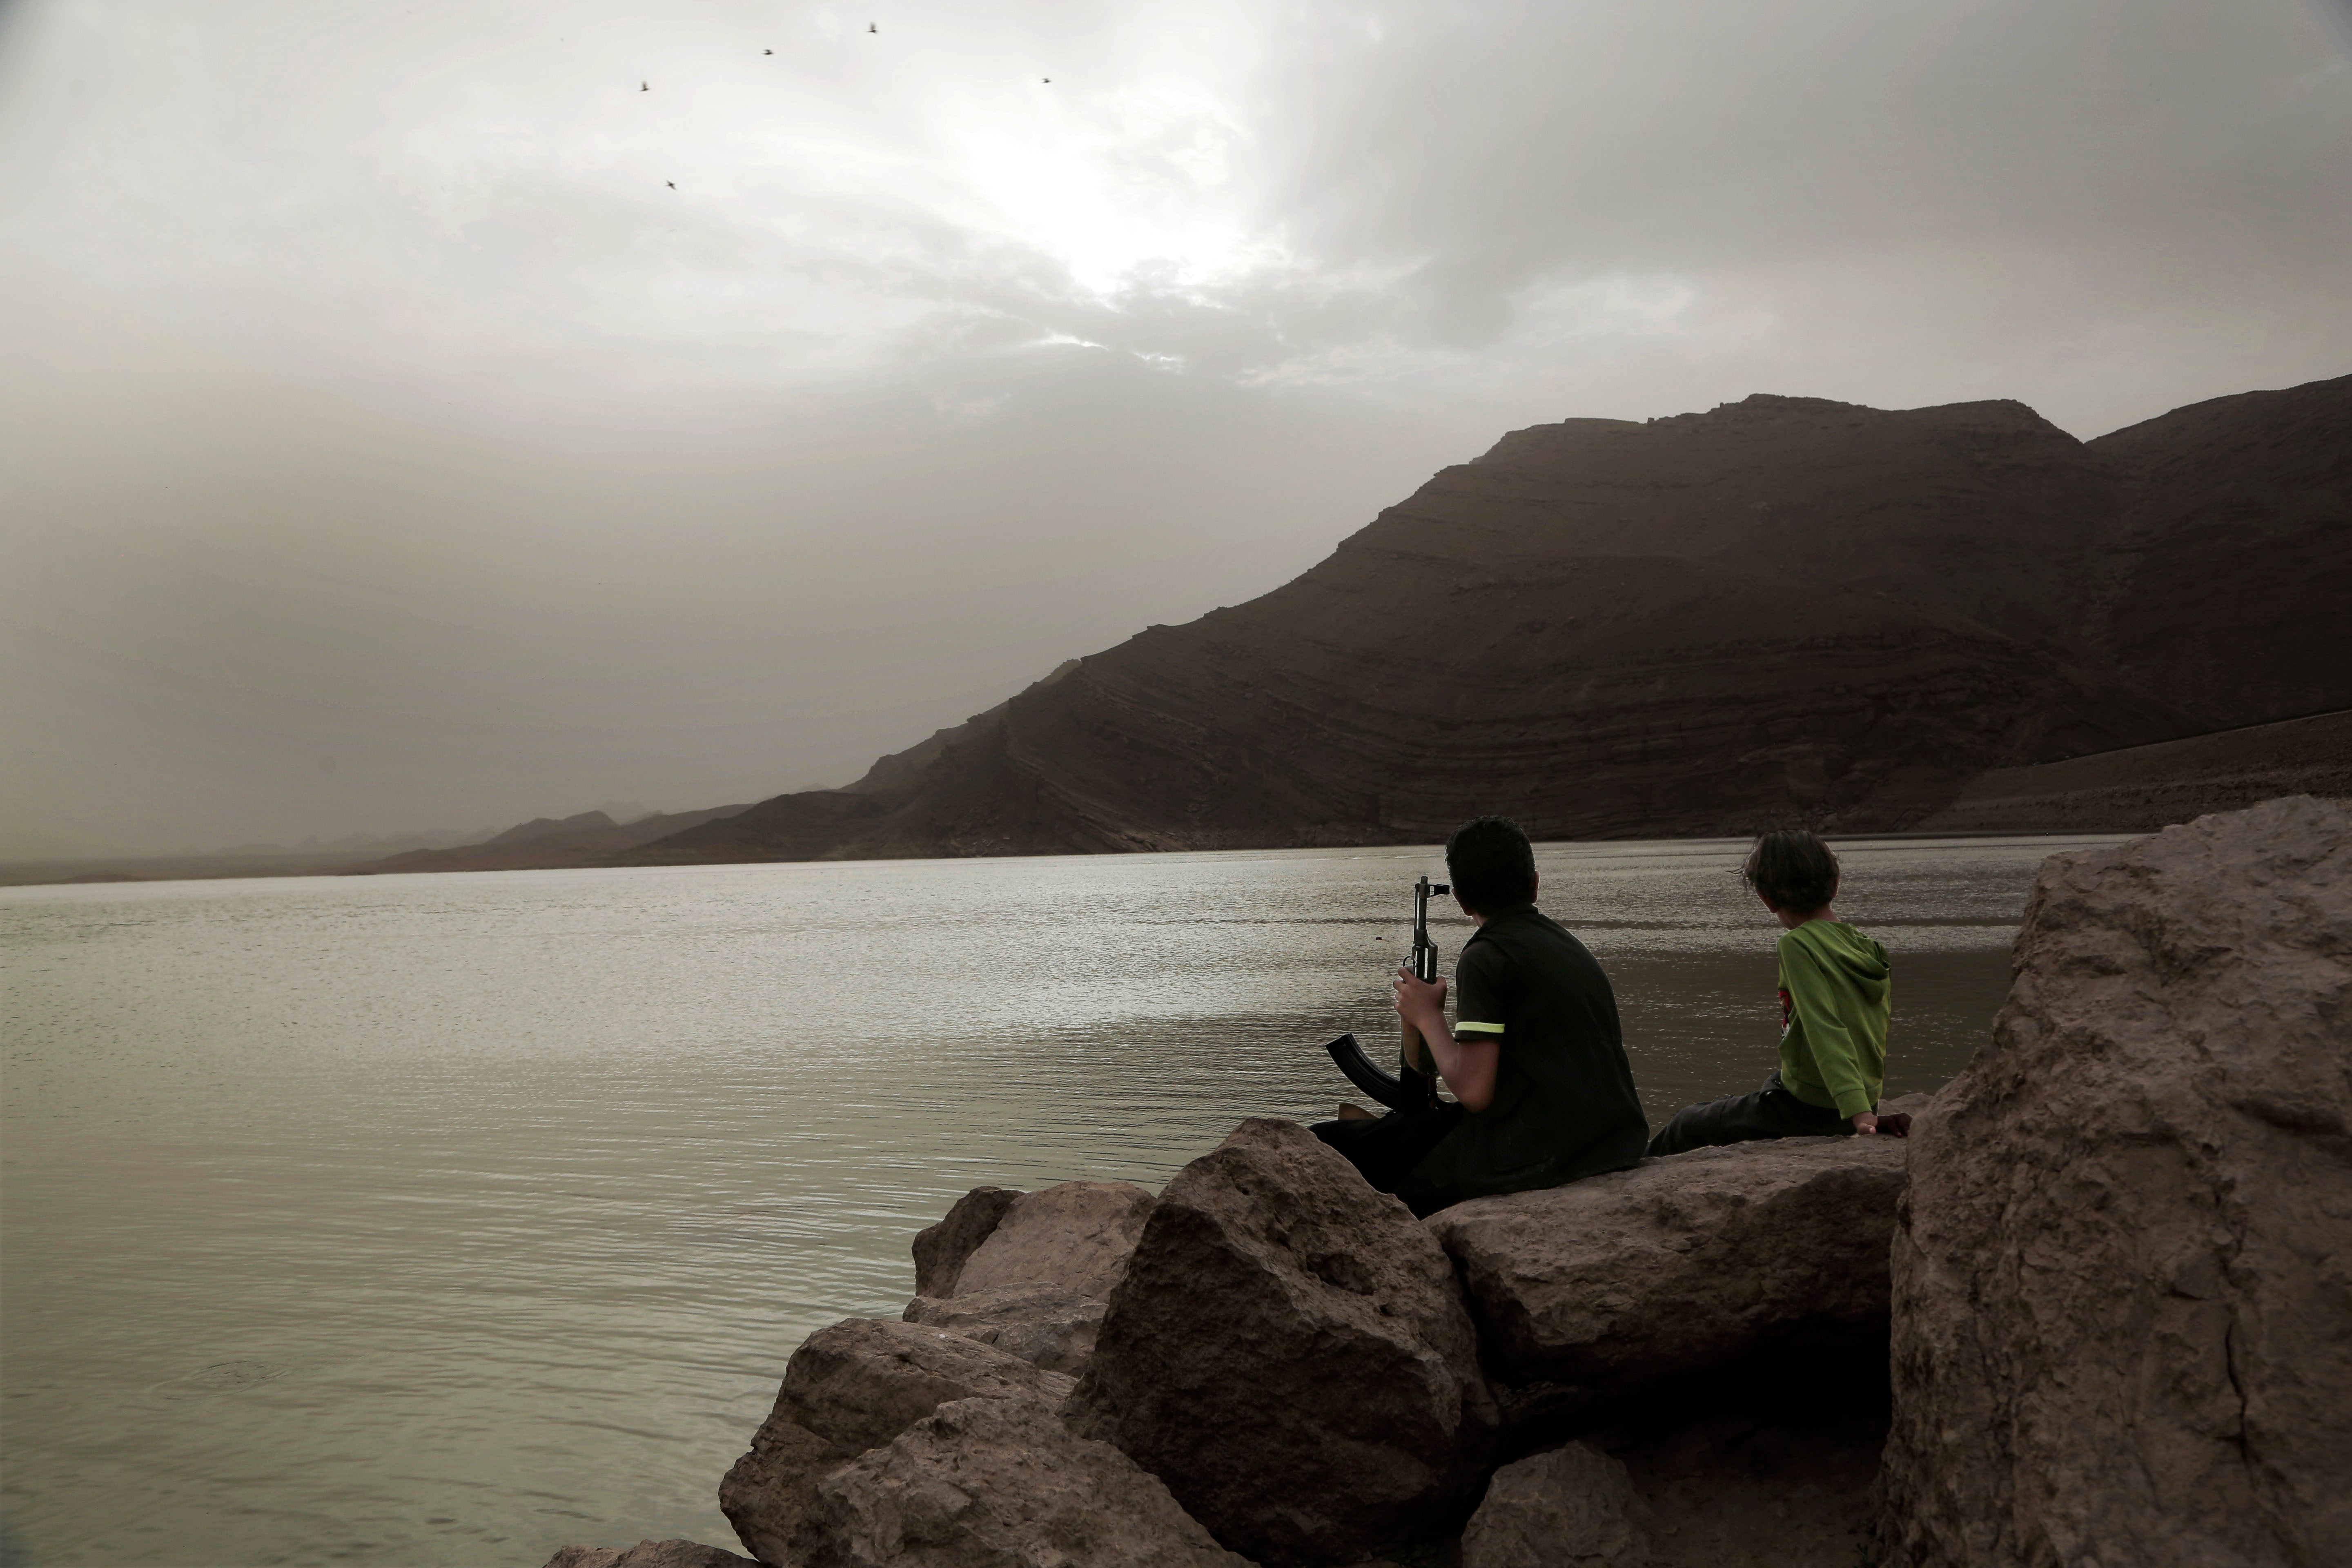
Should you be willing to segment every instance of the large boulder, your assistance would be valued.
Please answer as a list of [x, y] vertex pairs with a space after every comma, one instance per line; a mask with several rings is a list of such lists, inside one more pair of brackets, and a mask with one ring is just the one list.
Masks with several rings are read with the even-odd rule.
[[976, 1397], [1030, 1396], [1058, 1405], [1069, 1395], [1075, 1382], [979, 1341], [925, 1325], [854, 1318], [811, 1335], [789, 1361], [777, 1400], [745, 1454], [720, 1482], [719, 1506], [745, 1546], [763, 1563], [780, 1565], [793, 1561], [819, 1479], [841, 1464], [890, 1440], [947, 1402]]
[[947, 1330], [994, 1346], [1041, 1368], [1074, 1376], [1082, 1373], [1090, 1361], [1107, 1304], [1055, 1284], [1021, 1284], [964, 1293], [944, 1300], [918, 1297], [904, 1311], [905, 1321]]
[[644, 1540], [630, 1548], [602, 1548], [576, 1545], [560, 1548], [542, 1568], [759, 1568], [752, 1561], [716, 1547], [681, 1539], [658, 1541]]
[[1342, 1156], [1292, 1122], [1254, 1119], [1177, 1175], [1160, 1200], [1116, 1291], [1073, 1410], [1088, 1435], [1107, 1436], [1154, 1475], [1225, 1545], [1254, 1558], [1280, 1563], [1352, 1563], [1383, 1544], [1455, 1526], [1474, 1500], [1495, 1415], [1477, 1363], [1475, 1336], [1448, 1258], [1401, 1201], [1374, 1191]]
[[1640, 1505], [1625, 1466], [1590, 1444], [1578, 1442], [1505, 1466], [1495, 1473], [1462, 1538], [1461, 1568], [1581, 1568], [1586, 1565], [1640, 1563], [1646, 1555], [1635, 1516]]
[[955, 1296], [1009, 1286], [1043, 1283], [1059, 1285], [1082, 1296], [1107, 1300], [1125, 1268], [1155, 1201], [1144, 1187], [1118, 1182], [1073, 1181], [1020, 1195], [1006, 1208], [987, 1237], [962, 1265], [950, 1289], [936, 1293]]
[[818, 1485], [814, 1514], [806, 1540], [808, 1568], [1038, 1568], [1117, 1564], [1121, 1568], [1249, 1568], [1181, 1509], [1164, 1487], [1114, 1447], [1072, 1435], [1054, 1406], [1034, 1397], [972, 1399], [948, 1403], [887, 1444], [826, 1476]]
[[1889, 1312], [1887, 1255], [1909, 1140], [1869, 1136], [1784, 1139], [1692, 1151], [1544, 1191], [1475, 1199], [1433, 1215], [1425, 1224], [1460, 1268], [1493, 1373], [1502, 1382], [1542, 1391], [1535, 1404], [1546, 1416], [1561, 1416], [1759, 1356], [1825, 1351], [1880, 1364]]
[[1987, 1044], [1922, 1118], [1894, 1251], [1894, 1422], [1883, 1460], [1887, 1560], [1921, 1565], [2295, 1565], [2352, 1563], [2352, 810], [2299, 796], [2044, 862], [2014, 952], [2015, 983]]
[[944, 1217], [917, 1234], [911, 1248], [916, 1268], [916, 1289], [919, 1297], [946, 1297], [954, 1294], [961, 1270], [971, 1255], [988, 1239], [1011, 1206], [1024, 1194], [1021, 1190], [982, 1185], [961, 1196]]

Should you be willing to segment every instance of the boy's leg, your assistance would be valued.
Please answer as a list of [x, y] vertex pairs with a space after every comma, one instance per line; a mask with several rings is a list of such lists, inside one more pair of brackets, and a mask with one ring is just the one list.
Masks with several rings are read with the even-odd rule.
[[1407, 1175], [1460, 1121], [1465, 1113], [1457, 1104], [1441, 1103], [1436, 1109], [1410, 1114], [1393, 1110], [1377, 1119], [1332, 1121], [1311, 1124], [1308, 1130], [1349, 1160], [1377, 1191], [1393, 1194]]
[[1837, 1135], [1852, 1131], [1851, 1122], [1832, 1110], [1813, 1107], [1787, 1091], [1776, 1070], [1756, 1093], [1728, 1097], [1684, 1108], [1651, 1141], [1646, 1153], [1656, 1157], [1702, 1147], [1793, 1136]]

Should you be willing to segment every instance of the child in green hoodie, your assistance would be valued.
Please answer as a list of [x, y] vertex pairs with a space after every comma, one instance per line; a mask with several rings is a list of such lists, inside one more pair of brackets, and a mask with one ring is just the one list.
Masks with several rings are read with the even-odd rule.
[[1889, 960], [1880, 943], [1837, 920], [1831, 905], [1839, 886], [1839, 864], [1826, 844], [1810, 831], [1768, 833], [1757, 841], [1743, 867], [1743, 877], [1785, 929], [1778, 943], [1783, 1028], [1778, 1067], [1758, 1091], [1686, 1107], [1675, 1114], [1647, 1146], [1653, 1157], [1706, 1146], [1780, 1137], [1906, 1132], [1909, 1117], [1889, 1117], [1884, 1126], [1875, 1111], [1883, 1085], [1891, 991]]

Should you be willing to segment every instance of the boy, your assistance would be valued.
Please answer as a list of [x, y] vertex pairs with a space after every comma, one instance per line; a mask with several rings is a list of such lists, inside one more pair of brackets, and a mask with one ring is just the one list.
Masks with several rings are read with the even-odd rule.
[[[1650, 1155], [1672, 1154], [1704, 1146], [1794, 1136], [1870, 1134], [1883, 1131], [1875, 1109], [1882, 1090], [1891, 993], [1889, 960], [1881, 944], [1837, 919], [1831, 904], [1839, 888], [1840, 864], [1824, 841], [1808, 831], [1769, 832], [1756, 841], [1741, 870], [1744, 878], [1785, 930], [1778, 941], [1780, 995], [1783, 1018], [1779, 1066], [1759, 1091], [1685, 1107], [1649, 1142]], [[1883, 1130], [1897, 1137], [1907, 1131], [1908, 1116], [1889, 1116]]]
[[1349, 1156], [1377, 1189], [1395, 1193], [1420, 1216], [1477, 1195], [1549, 1187], [1637, 1163], [1649, 1135], [1622, 1046], [1612, 987], [1596, 961], [1576, 938], [1533, 907], [1538, 879], [1527, 836], [1508, 819], [1483, 816], [1456, 830], [1444, 852], [1454, 896], [1477, 928], [1460, 953], [1455, 982], [1456, 1023], [1444, 1024], [1445, 982], [1423, 983], [1402, 968], [1394, 984], [1396, 1011], [1417, 1031], [1429, 1059], [1407, 1064], [1442, 1076], [1456, 1100], [1422, 1112], [1341, 1120], [1316, 1124], [1316, 1134]]

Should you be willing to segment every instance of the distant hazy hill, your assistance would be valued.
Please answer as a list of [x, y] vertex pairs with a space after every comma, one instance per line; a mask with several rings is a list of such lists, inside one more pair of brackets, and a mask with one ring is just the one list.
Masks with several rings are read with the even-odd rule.
[[787, 795], [617, 855], [625, 863], [1425, 841], [1477, 812], [1505, 812], [1545, 837], [1727, 832], [1797, 819], [1850, 830], [1901, 828], [1948, 805], [1974, 774], [2352, 705], [2352, 668], [2340, 606], [2352, 601], [2352, 377], [2200, 404], [2084, 445], [2011, 401], [1893, 412], [1772, 395], [1646, 424], [1580, 419], [1514, 432], [1476, 461], [1445, 469], [1297, 580], [1251, 603], [1138, 635], [908, 754], [854, 791]]
[[618, 825], [604, 811], [591, 811], [562, 819], [537, 818], [501, 832], [481, 843], [457, 847], [413, 851], [344, 868], [349, 874], [536, 868], [593, 865], [622, 852], [748, 809], [742, 804], [673, 814], [656, 814]]

